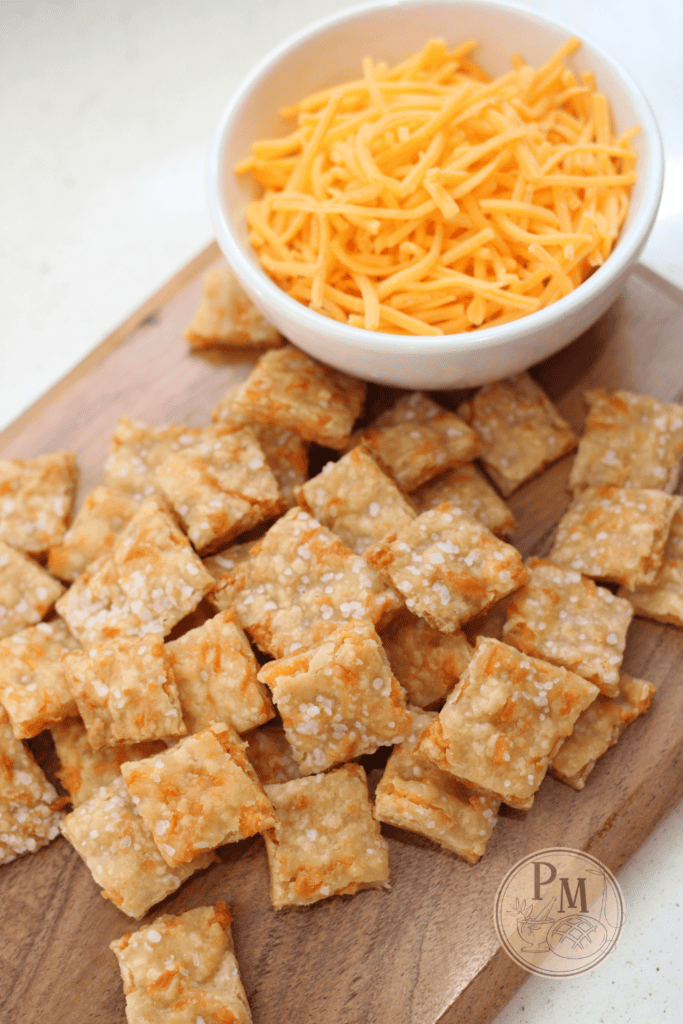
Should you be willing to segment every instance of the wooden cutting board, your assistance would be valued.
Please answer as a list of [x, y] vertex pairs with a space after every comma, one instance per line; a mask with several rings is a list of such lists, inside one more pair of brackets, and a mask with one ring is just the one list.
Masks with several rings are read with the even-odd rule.
[[[483, 860], [474, 867], [418, 837], [386, 826], [393, 883], [390, 891], [370, 891], [276, 914], [270, 907], [265, 849], [260, 837], [222, 849], [220, 862], [191, 880], [150, 914], [180, 912], [222, 898], [233, 908], [235, 944], [255, 1024], [482, 1024], [491, 1020], [527, 976], [499, 948], [492, 922], [493, 898], [502, 877], [521, 856], [551, 845], [582, 847], [618, 871], [683, 796], [683, 631], [636, 618], [629, 632], [624, 669], [658, 686], [652, 711], [629, 728], [619, 745], [602, 757], [581, 794], [547, 778], [530, 812], [503, 810]], [[192, 354], [181, 336], [198, 300], [202, 271], [220, 257], [211, 245], [81, 364], [0, 435], [0, 453], [5, 457], [31, 457], [63, 447], [78, 452], [82, 495], [102, 480], [102, 466], [118, 416], [124, 413], [155, 423], [182, 421], [202, 426], [223, 392], [249, 375], [252, 357]], [[137, 926], [103, 898], [84, 864], [62, 837], [46, 848], [0, 869], [0, 1020], [9, 1024], [118, 1024], [125, 1019], [121, 979], [109, 942]], [[683, 397], [683, 293], [642, 267], [636, 268], [619, 300], [590, 332], [533, 372], [576, 429], [583, 421], [582, 392], [589, 386], [623, 387], [670, 400]], [[570, 461], [567, 457], [509, 500], [521, 527], [513, 540], [524, 555], [547, 553], [556, 523], [568, 503], [565, 487]], [[30, 744], [49, 772], [54, 768], [54, 754], [45, 733]], [[372, 401], [379, 404], [388, 396], [373, 388]], [[441, 394], [440, 400], [451, 405], [457, 396]]]

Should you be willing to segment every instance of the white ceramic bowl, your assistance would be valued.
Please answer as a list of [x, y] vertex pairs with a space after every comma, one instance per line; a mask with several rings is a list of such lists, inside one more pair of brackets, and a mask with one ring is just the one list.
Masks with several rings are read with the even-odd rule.
[[[643, 248], [656, 217], [663, 181], [663, 153], [657, 125], [647, 102], [628, 74], [597, 46], [578, 33], [514, 4], [484, 0], [382, 0], [335, 15], [288, 39], [259, 64], [234, 95], [223, 116], [210, 154], [208, 177], [210, 211], [220, 247], [242, 285], [259, 309], [287, 338], [315, 358], [364, 379], [409, 388], [441, 389], [473, 386], [520, 371], [562, 348], [590, 327], [616, 298], [627, 274]], [[495, 77], [509, 70], [511, 54], [519, 51], [532, 66], [544, 63], [567, 38], [579, 34], [583, 45], [568, 61], [575, 71], [593, 70], [599, 89], [608, 96], [617, 133], [638, 124], [642, 130], [632, 143], [637, 152], [638, 180], [632, 191], [629, 213], [615, 248], [603, 266], [573, 292], [547, 307], [511, 323], [463, 334], [417, 337], [367, 331], [345, 325], [312, 311], [287, 295], [265, 274], [247, 240], [245, 207], [259, 193], [248, 175], [236, 176], [232, 168], [249, 153], [252, 141], [285, 134], [292, 129], [279, 118], [278, 110], [318, 89], [358, 77], [363, 56], [394, 63], [421, 48], [429, 37], [443, 37], [451, 46], [472, 37], [480, 42], [476, 60]]]

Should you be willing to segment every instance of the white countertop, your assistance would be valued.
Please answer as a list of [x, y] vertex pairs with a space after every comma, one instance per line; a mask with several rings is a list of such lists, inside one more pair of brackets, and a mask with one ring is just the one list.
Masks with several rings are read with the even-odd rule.
[[[0, 197], [0, 280], [2, 284], [2, 332], [0, 336], [0, 428], [10, 422], [213, 238], [204, 196], [204, 167], [208, 144], [228, 96], [254, 62], [293, 31], [350, 4], [344, 0], [75, 0], [58, 4], [5, 0], [0, 5], [0, 127], [3, 149]], [[496, 1019], [496, 1024], [562, 1024], [569, 1020], [615, 1024], [681, 1020], [679, 997], [683, 958], [683, 806], [664, 823], [619, 876], [626, 900], [626, 926], [617, 951], [591, 975], [553, 982], [531, 976]], [[683, 4], [676, 0], [526, 0], [526, 6], [560, 19], [604, 47], [631, 72], [651, 102], [664, 138], [667, 176], [660, 213], [643, 261], [683, 288]]]

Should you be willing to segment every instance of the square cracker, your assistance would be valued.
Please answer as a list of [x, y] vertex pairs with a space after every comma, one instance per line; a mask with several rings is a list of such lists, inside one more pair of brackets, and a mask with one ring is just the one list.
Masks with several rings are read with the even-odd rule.
[[123, 744], [94, 751], [87, 739], [87, 730], [79, 717], [64, 720], [51, 726], [51, 733], [60, 765], [57, 775], [69, 795], [74, 809], [119, 777], [121, 764], [147, 757], [166, 749], [165, 741], [146, 741], [136, 744]]
[[6, 864], [23, 854], [33, 852], [46, 845], [59, 834], [59, 827], [62, 815], [59, 809], [63, 802], [31, 755], [26, 745], [15, 737], [4, 708], [0, 704], [0, 865]]
[[268, 352], [261, 357], [249, 378], [234, 395], [233, 406], [235, 412], [254, 422], [266, 423], [295, 431], [306, 439], [340, 451], [346, 446], [355, 421], [361, 410], [365, 398], [366, 386], [363, 382], [322, 365], [289, 344], [280, 349]]
[[266, 786], [266, 792], [278, 815], [280, 827], [265, 834], [270, 872], [271, 902], [276, 909], [292, 905], [306, 905], [334, 895], [353, 894], [365, 888], [387, 885], [389, 878], [388, 849], [377, 822], [373, 819], [365, 772], [359, 764], [349, 764], [327, 773]]
[[653, 581], [648, 585], [641, 585], [631, 589], [622, 586], [619, 591], [619, 596], [628, 599], [634, 607], [636, 615], [683, 627], [683, 511], [680, 506], [674, 515], [664, 551], [662, 564]]
[[244, 632], [233, 620], [230, 612], [222, 612], [195, 629], [190, 630], [177, 639], [166, 643], [165, 649], [177, 688], [184, 719], [188, 733], [196, 733], [206, 728], [213, 722], [228, 722], [239, 734], [266, 723], [275, 713], [266, 688], [257, 680], [259, 666]]
[[472, 648], [461, 630], [446, 634], [429, 625], [426, 621], [404, 608], [382, 632], [381, 639], [393, 672], [406, 693], [409, 703], [420, 708], [430, 708], [439, 703], [451, 692], [467, 666], [472, 655]]
[[215, 907], [205, 906], [196, 908], [179, 915], [161, 915], [150, 925], [110, 943], [110, 948], [118, 958], [126, 1001], [126, 1018], [129, 1024], [191, 1024], [215, 1022], [219, 1024], [251, 1024], [252, 1019], [240, 977], [231, 931], [231, 915], [225, 904], [219, 901]]
[[502, 640], [525, 653], [563, 667], [593, 682], [605, 696], [616, 697], [618, 693], [620, 669], [624, 654], [627, 632], [634, 610], [628, 601], [614, 596], [607, 588], [597, 586], [593, 581], [574, 570], [562, 569], [545, 560], [533, 558], [527, 562], [529, 580], [509, 599]]
[[0, 701], [8, 712], [15, 735], [19, 738], [28, 738], [38, 735], [42, 730], [63, 719], [77, 714], [75, 701], [67, 683], [62, 664], [62, 656], [66, 651], [79, 649], [80, 645], [60, 618], [48, 623], [40, 623], [14, 634], [0, 642]]
[[277, 827], [277, 817], [246, 754], [246, 745], [228, 724], [216, 723], [205, 730], [187, 737], [166, 751], [147, 759], [122, 765], [122, 774], [131, 796], [166, 862], [172, 866], [185, 863], [220, 845], [241, 840], [271, 827]]
[[524, 372], [507, 379], [487, 385], [457, 409], [462, 418], [472, 426], [479, 437], [481, 445], [480, 457], [488, 474], [505, 497], [547, 466], [575, 448], [578, 440], [546, 394], [528, 373]]
[[18, 549], [38, 556], [60, 542], [68, 526], [77, 484], [77, 468], [75, 454], [60, 451], [28, 460], [16, 459], [0, 460], [0, 539]]
[[473, 518], [452, 505], [444, 503], [435, 509], [423, 513], [410, 524], [374, 547], [367, 555], [371, 563], [379, 568], [403, 597], [409, 610], [426, 619], [431, 626], [444, 632], [454, 632], [459, 626], [520, 586], [527, 579], [527, 572], [516, 549], [500, 540]]
[[72, 582], [96, 559], [111, 551], [119, 534], [138, 509], [139, 503], [130, 495], [120, 490], [99, 485], [86, 498], [69, 529], [63, 537], [61, 544], [50, 548], [47, 563], [49, 571], [62, 580]]
[[245, 737], [248, 741], [247, 755], [263, 785], [283, 782], [302, 777], [291, 746], [285, 735], [284, 728], [278, 724], [270, 724], [264, 727], [256, 729]]
[[0, 638], [6, 637], [40, 621], [48, 612], [65, 590], [63, 585], [39, 566], [33, 559], [0, 540]]
[[59, 602], [58, 611], [84, 646], [120, 636], [168, 635], [174, 625], [195, 609], [203, 597], [214, 585], [214, 581], [163, 502], [154, 497], [144, 502], [119, 536], [110, 557], [102, 556], [79, 577]]
[[296, 506], [295, 489], [307, 479], [308, 471], [308, 455], [309, 443], [294, 431], [285, 429], [277, 424], [258, 423], [250, 422], [248, 417], [235, 411], [233, 405], [236, 389], [230, 389], [212, 412], [212, 418], [217, 424], [235, 429], [249, 425], [254, 432], [278, 484], [282, 496], [288, 508]]
[[171, 868], [162, 857], [148, 829], [130, 797], [122, 777], [118, 777], [65, 817], [61, 825], [61, 831], [87, 865], [95, 881], [103, 890], [102, 895], [113, 902], [123, 913], [136, 919], [142, 918], [151, 907], [179, 888], [190, 875], [214, 862], [216, 856], [208, 852], [190, 863]]
[[421, 734], [436, 718], [436, 714], [411, 708], [413, 723], [412, 732], [406, 740], [396, 746], [389, 759], [375, 794], [374, 816], [380, 821], [425, 836], [473, 864], [482, 857], [496, 821], [499, 801], [464, 788], [448, 773], [416, 757], [415, 748]]
[[333, 532], [355, 553], [362, 554], [372, 545], [413, 520], [417, 513], [390, 477], [383, 472], [369, 453], [360, 447], [353, 449], [336, 462], [328, 462], [319, 474], [298, 488], [296, 494], [299, 504]]
[[94, 750], [123, 743], [135, 743], [148, 740], [186, 735], [177, 690], [162, 639], [156, 635], [134, 640], [119, 638], [64, 657], [63, 664], [68, 684], [74, 696], [88, 735], [88, 741]]
[[643, 584], [652, 584], [662, 564], [664, 550], [674, 516], [683, 499], [652, 489], [625, 489], [613, 487], [585, 488], [576, 496], [559, 523], [549, 559], [562, 567], [576, 570], [595, 579], [618, 583], [631, 589]]
[[240, 623], [263, 651], [279, 658], [320, 641], [341, 626], [355, 619], [366, 619], [382, 628], [401, 606], [400, 598], [362, 557], [355, 555], [333, 534], [302, 509], [292, 509], [273, 525], [263, 538], [254, 545], [247, 559], [220, 580], [208, 599], [220, 610], [233, 607]]
[[435, 508], [444, 501], [460, 509], [480, 522], [497, 536], [505, 536], [517, 530], [517, 524], [509, 508], [472, 462], [450, 469], [411, 493], [411, 497], [419, 513]]
[[404, 739], [410, 730], [411, 723], [402, 688], [394, 676], [378, 636], [370, 623], [358, 623], [342, 627], [319, 644], [285, 658], [267, 663], [259, 672], [259, 679], [269, 685], [302, 775], [310, 775], [377, 750], [380, 746], [391, 745]]
[[266, 462], [265, 457], [253, 431], [248, 427], [233, 431], [227, 430], [201, 439], [194, 445], [169, 455], [154, 473], [155, 481], [170, 501], [196, 550], [202, 555], [221, 548], [233, 538], [265, 520], [275, 517], [284, 507], [277, 482]]
[[450, 467], [468, 462], [478, 454], [479, 446], [475, 432], [456, 414], [445, 409], [420, 392], [406, 394], [356, 436], [370, 451], [380, 464], [397, 482], [402, 489], [409, 492]]
[[456, 690], [451, 694], [436, 720], [428, 726], [418, 742], [416, 753], [453, 776], [467, 786], [517, 808], [528, 809], [545, 775], [549, 763], [572, 728], [579, 715], [597, 696], [599, 691], [592, 683], [564, 669], [528, 656], [505, 644], [489, 638], [480, 638], [477, 643], [473, 657]]
[[594, 389], [584, 394], [589, 409], [568, 483], [572, 490], [608, 485], [627, 488], [661, 489], [671, 494], [676, 489], [683, 450], [683, 405], [660, 402], [653, 398], [624, 391], [610, 393], [602, 389]]
[[210, 268], [204, 276], [201, 298], [197, 309], [187, 329], [182, 333], [194, 349], [217, 347], [230, 350], [248, 347], [270, 348], [282, 346], [283, 339], [277, 330], [262, 315], [243, 290], [229, 267], [222, 265]]
[[563, 743], [551, 762], [549, 770], [554, 777], [578, 790], [582, 789], [598, 758], [617, 742], [628, 725], [648, 709], [655, 692], [655, 687], [648, 682], [622, 674], [616, 699], [600, 695], [578, 718], [571, 733]]
[[154, 471], [171, 454], [196, 444], [207, 428], [194, 428], [181, 424], [153, 425], [123, 415], [119, 420], [110, 442], [109, 454], [105, 462], [105, 483], [111, 488], [120, 489], [133, 496], [139, 502], [157, 493], [158, 489], [153, 476]]

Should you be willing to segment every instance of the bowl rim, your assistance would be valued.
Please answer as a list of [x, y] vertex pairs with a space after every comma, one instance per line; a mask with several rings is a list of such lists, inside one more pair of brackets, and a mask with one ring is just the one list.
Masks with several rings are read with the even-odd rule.
[[[426, 356], [493, 348], [532, 334], [541, 334], [558, 321], [571, 318], [580, 308], [591, 303], [630, 267], [643, 249], [655, 220], [663, 189], [664, 155], [660, 130], [649, 102], [629, 72], [597, 43], [561, 20], [550, 18], [511, 0], [375, 0], [369, 3], [355, 5], [321, 18], [290, 35], [261, 58], [236, 89], [224, 110], [209, 151], [206, 172], [209, 212], [220, 248], [237, 277], [256, 302], [277, 310], [288, 321], [309, 334], [324, 331], [328, 342], [337, 342], [358, 352], [387, 353], [420, 351]], [[236, 115], [258, 82], [286, 55], [314, 37], [332, 30], [339, 24], [378, 11], [436, 4], [444, 7], [471, 6], [503, 11], [579, 38], [582, 45], [592, 50], [618, 77], [637, 111], [639, 127], [649, 143], [649, 169], [639, 209], [605, 262], [575, 290], [543, 308], [506, 324], [446, 335], [406, 335], [372, 331], [344, 324], [309, 308], [288, 295], [246, 253], [224, 210], [222, 198], [223, 147], [226, 134]]]

